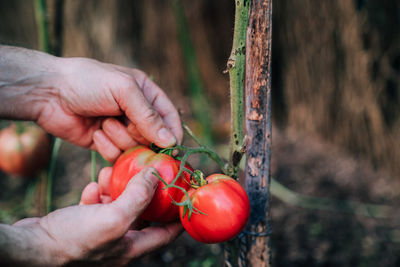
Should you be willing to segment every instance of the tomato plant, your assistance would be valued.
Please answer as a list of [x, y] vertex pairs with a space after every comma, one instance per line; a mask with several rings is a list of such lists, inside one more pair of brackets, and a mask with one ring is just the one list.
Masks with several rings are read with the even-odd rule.
[[[166, 183], [170, 184], [174, 179], [178, 173], [180, 165], [180, 161], [175, 159], [171, 156], [161, 153], [156, 153], [149, 148], [144, 146], [136, 146], [124, 152], [117, 160], [114, 165], [110, 182], [110, 195], [115, 200], [123, 191], [131, 178], [141, 171], [145, 167], [154, 167], [160, 176]], [[178, 219], [179, 211], [179, 207], [173, 204], [173, 201], [179, 201], [184, 194], [180, 189], [171, 187], [167, 189], [163, 189], [165, 185], [160, 179], [158, 187], [150, 204], [141, 216], [141, 219], [156, 222], [170, 222]], [[190, 174], [184, 171], [175, 183], [176, 186], [180, 186], [186, 190], [190, 188]], [[192, 169], [189, 166], [184, 166], [190, 170]]]
[[13, 124], [7, 128], [5, 128], [0, 131], [0, 167], [5, 173], [23, 176], [33, 175], [44, 167], [45, 167], [49, 160], [51, 144], [49, 135], [45, 131], [35, 124], [26, 124], [19, 122], [17, 124]]
[[[246, 193], [237, 181], [223, 174], [214, 174], [207, 177], [206, 180], [188, 191], [194, 210], [190, 211], [187, 206], [180, 206], [180, 219], [186, 231], [196, 240], [205, 243], [216, 243], [226, 241], [236, 236], [243, 228], [246, 224], [250, 213], [250, 204]], [[186, 196], [183, 196], [182, 202], [186, 201]]]

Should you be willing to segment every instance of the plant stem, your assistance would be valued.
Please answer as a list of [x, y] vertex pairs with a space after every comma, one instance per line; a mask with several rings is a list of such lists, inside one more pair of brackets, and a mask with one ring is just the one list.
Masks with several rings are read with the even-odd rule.
[[173, 147], [187, 152], [184, 156], [181, 162], [182, 167], [183, 167], [182, 163], [183, 159], [187, 159], [191, 154], [201, 153], [206, 154], [212, 159], [216, 162], [221, 169], [224, 174], [226, 174], [228, 171], [226, 167], [226, 163], [225, 162], [216, 152], [211, 149], [207, 147], [201, 147], [191, 148], [179, 145]]
[[188, 126], [184, 123], [182, 123], [182, 126], [183, 128], [186, 132], [199, 146], [204, 147], [205, 147], [199, 139]]
[[47, 213], [51, 212], [52, 208], [52, 191], [53, 179], [55, 170], [56, 162], [60, 147], [62, 143], [62, 139], [56, 137], [53, 147], [50, 162], [48, 174], [48, 179], [46, 191], [46, 209]]
[[186, 151], [190, 150], [199, 149], [201, 149], [194, 153], [204, 153], [206, 154], [218, 164], [222, 172], [226, 175], [231, 176], [230, 173], [231, 175], [229, 168], [227, 168], [227, 165], [223, 159], [219, 156], [217, 152], [203, 144], [199, 139], [185, 123], [182, 123], [183, 128], [186, 132], [200, 147], [201, 148], [191, 148], [183, 146], [176, 146], [176, 148]]
[[39, 50], [49, 53], [50, 53], [49, 37], [48, 28], [48, 21], [47, 16], [46, 1], [44, 0], [36, 0], [34, 1], [35, 9], [35, 15], [37, 28], [38, 38], [38, 46]]
[[93, 150], [91, 152], [91, 180], [92, 182], [96, 182], [96, 158], [97, 152]]
[[234, 1], [236, 6], [235, 11], [235, 18], [233, 42], [231, 53], [227, 63], [227, 71], [229, 72], [230, 82], [231, 104], [231, 139], [230, 166], [233, 178], [237, 178], [238, 172], [238, 166], [242, 157], [243, 153], [244, 125], [243, 127], [244, 101], [244, 89], [245, 67], [246, 45], [246, 37], [249, 9], [249, 0], [237, 0], [239, 1]]

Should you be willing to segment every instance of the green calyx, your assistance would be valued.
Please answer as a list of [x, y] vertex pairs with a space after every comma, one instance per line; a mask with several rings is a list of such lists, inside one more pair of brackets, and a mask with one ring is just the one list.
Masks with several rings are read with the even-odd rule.
[[16, 128], [16, 132], [18, 136], [19, 135], [23, 134], [25, 130], [25, 126], [24, 126], [23, 122], [19, 121], [15, 121]]
[[191, 187], [196, 189], [209, 183], [207, 181], [204, 177], [204, 174], [199, 170], [195, 170], [191, 175]]
[[181, 190], [184, 194], [186, 199], [181, 202], [178, 202], [173, 199], [171, 195], [170, 196], [172, 203], [175, 205], [184, 207], [184, 209], [182, 217], [184, 217], [189, 210], [188, 216], [190, 221], [190, 219], [193, 213], [207, 215], [195, 207], [194, 206], [191, 200], [188, 192], [182, 187], [176, 185], [172, 183], [168, 184], [158, 173], [154, 172], [153, 173], [156, 177], [162, 181], [165, 186], [163, 189], [164, 190], [168, 188], [175, 188]]

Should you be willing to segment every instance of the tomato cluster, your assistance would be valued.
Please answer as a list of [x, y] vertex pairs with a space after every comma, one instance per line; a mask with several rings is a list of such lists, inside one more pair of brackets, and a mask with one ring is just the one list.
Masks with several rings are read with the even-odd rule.
[[[171, 156], [161, 153], [157, 153], [144, 146], [137, 146], [126, 151], [118, 158], [113, 168], [110, 184], [110, 195], [114, 200], [122, 193], [129, 181], [133, 177], [146, 166], [153, 167], [157, 170], [161, 178], [152, 201], [142, 215], [141, 219], [154, 222], [160, 222], [164, 223], [174, 221], [179, 217], [184, 228], [195, 240], [205, 243], [214, 243], [226, 241], [236, 236], [246, 224], [250, 214], [250, 204], [246, 193], [237, 181], [223, 174], [213, 174], [200, 182], [196, 180], [185, 170], [174, 184], [187, 190], [191, 205], [179, 206], [175, 203], [188, 203], [187, 197], [182, 190], [174, 187], [165, 188], [165, 183], [170, 184], [178, 173], [181, 162]], [[193, 173], [191, 166], [185, 165], [189, 172]]]

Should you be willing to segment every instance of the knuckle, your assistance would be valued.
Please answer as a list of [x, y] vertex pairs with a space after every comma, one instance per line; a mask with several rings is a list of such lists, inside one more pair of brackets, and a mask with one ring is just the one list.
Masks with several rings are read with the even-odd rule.
[[157, 121], [159, 117], [158, 113], [152, 108], [147, 108], [143, 113], [143, 119], [144, 121], [149, 123], [153, 123]]
[[121, 95], [121, 97], [125, 95], [130, 92], [133, 88], [137, 87], [137, 84], [135, 80], [130, 75], [122, 73], [118, 77], [119, 84], [118, 88]]
[[147, 76], [144, 72], [143, 75], [141, 77], [141, 87], [143, 91], [145, 88], [149, 88], [152, 81], [149, 76]]

